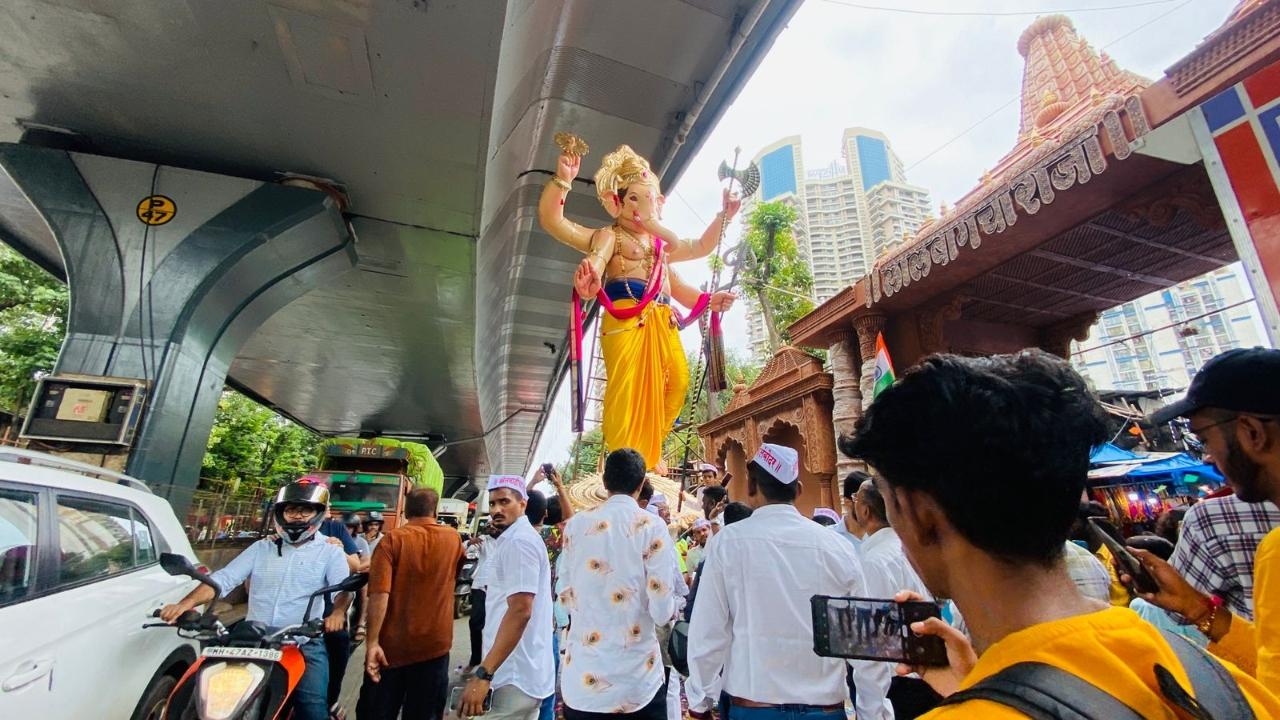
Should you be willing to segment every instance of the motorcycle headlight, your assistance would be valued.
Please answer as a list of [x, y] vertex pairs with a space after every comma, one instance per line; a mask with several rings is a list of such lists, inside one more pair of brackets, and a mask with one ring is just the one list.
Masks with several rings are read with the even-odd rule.
[[198, 707], [201, 720], [226, 720], [232, 717], [243, 708], [253, 696], [266, 674], [262, 667], [254, 663], [231, 662], [219, 662], [201, 671], [199, 684], [200, 694]]

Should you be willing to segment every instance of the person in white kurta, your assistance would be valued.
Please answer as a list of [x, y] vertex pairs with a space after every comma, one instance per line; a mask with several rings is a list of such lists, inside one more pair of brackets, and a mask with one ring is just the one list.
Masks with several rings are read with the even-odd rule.
[[[524, 479], [518, 476], [491, 476], [489, 482], [491, 523], [504, 530], [488, 551], [482, 571], [482, 579], [486, 586], [482, 661], [475, 669], [463, 692], [460, 711], [463, 716], [485, 715], [488, 720], [536, 720], [542, 699], [554, 692], [555, 677], [552, 656], [552, 609], [550, 567], [544, 542], [525, 516], [527, 496]], [[492, 708], [484, 713], [483, 700], [492, 689]]]
[[860, 562], [849, 542], [801, 515], [793, 505], [800, 492], [797, 452], [791, 448], [765, 443], [748, 466], [748, 501], [757, 507], [751, 517], [724, 528], [709, 547], [690, 626], [688, 698], [691, 712], [700, 719], [715, 702], [718, 687], [730, 696], [730, 715], [736, 706], [777, 711], [780, 718], [788, 711], [782, 705], [803, 706], [817, 717], [844, 718], [843, 703], [847, 696], [845, 660], [815, 655], [810, 599], [813, 595], [866, 596], [866, 588]]
[[[859, 549], [859, 553], [867, 586], [868, 598], [893, 598], [899, 592], [905, 590], [914, 592], [926, 599], [932, 598], [908, 560], [896, 532], [889, 526], [884, 501], [873, 481], [869, 479], [864, 481], [854, 498], [854, 511], [861, 526], [867, 530]], [[849, 663], [853, 666], [853, 679], [856, 690], [856, 709], [858, 720], [893, 720], [896, 715], [888, 697], [895, 670], [896, 663], [875, 661], [856, 660]]]

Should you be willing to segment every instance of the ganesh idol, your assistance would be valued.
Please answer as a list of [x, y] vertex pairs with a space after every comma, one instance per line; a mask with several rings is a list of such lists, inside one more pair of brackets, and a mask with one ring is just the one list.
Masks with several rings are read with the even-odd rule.
[[[662, 196], [658, 180], [646, 160], [624, 144], [604, 157], [594, 179], [597, 197], [614, 224], [598, 228], [584, 227], [564, 217], [564, 203], [587, 149], [579, 138], [561, 133], [556, 139], [562, 150], [555, 175], [546, 183], [539, 204], [539, 223], [554, 239], [587, 255], [574, 272], [575, 309], [580, 301], [597, 297], [603, 309], [600, 341], [607, 379], [603, 403], [603, 441], [608, 450], [630, 447], [643, 454], [648, 468], [663, 471], [662, 444], [682, 410], [689, 382], [689, 370], [678, 330], [709, 310], [717, 314], [730, 308], [736, 297], [732, 292], [704, 292], [686, 283], [670, 265], [707, 256], [715, 250], [725, 228], [740, 208], [739, 198], [725, 190], [721, 211], [698, 240], [683, 240], [661, 224]], [[577, 315], [577, 336], [580, 344], [581, 313]], [[683, 315], [673, 302], [689, 310]]]

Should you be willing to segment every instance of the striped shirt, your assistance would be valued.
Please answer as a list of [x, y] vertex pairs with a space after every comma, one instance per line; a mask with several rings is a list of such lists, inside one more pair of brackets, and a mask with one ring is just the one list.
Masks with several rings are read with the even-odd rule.
[[1069, 575], [1081, 594], [1088, 598], [1110, 603], [1111, 578], [1105, 566], [1096, 556], [1074, 542], [1067, 541], [1064, 557]]
[[[246, 620], [261, 622], [275, 629], [305, 622], [304, 614], [311, 594], [322, 588], [343, 581], [349, 574], [349, 567], [342, 547], [330, 543], [324, 534], [317, 533], [312, 540], [295, 546], [287, 543], [277, 544], [274, 538], [265, 538], [252, 544], [226, 566], [209, 576], [221, 590], [220, 596], [224, 597], [248, 579], [250, 583], [248, 608]], [[324, 610], [323, 599], [317, 598], [311, 612], [311, 618], [320, 617]]]
[[1254, 557], [1259, 543], [1270, 530], [1280, 525], [1280, 510], [1273, 503], [1246, 503], [1233, 495], [1208, 499], [1191, 507], [1184, 516], [1180, 537], [1169, 563], [1196, 589], [1222, 597], [1232, 612], [1250, 621], [1254, 620], [1253, 605]]

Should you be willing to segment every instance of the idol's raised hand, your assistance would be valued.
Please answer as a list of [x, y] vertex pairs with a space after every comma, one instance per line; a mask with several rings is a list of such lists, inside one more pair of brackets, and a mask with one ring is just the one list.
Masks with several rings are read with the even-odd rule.
[[581, 161], [581, 156], [562, 151], [558, 161], [556, 173], [557, 177], [567, 183], [572, 183], [577, 176], [580, 169]]

